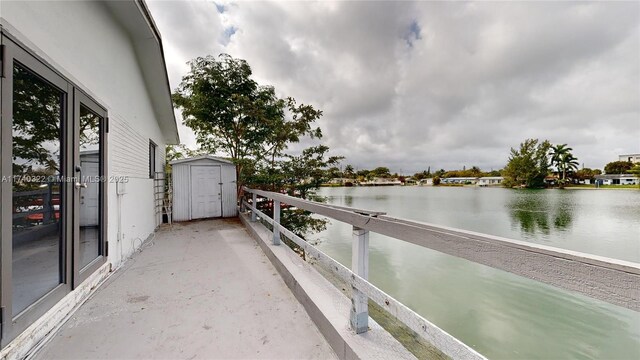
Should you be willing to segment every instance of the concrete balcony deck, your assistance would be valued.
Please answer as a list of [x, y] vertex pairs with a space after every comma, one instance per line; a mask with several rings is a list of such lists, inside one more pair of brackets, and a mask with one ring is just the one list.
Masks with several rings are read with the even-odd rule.
[[237, 219], [223, 219], [174, 224], [172, 229], [162, 228], [124, 267], [115, 272], [36, 355], [37, 359], [90, 359], [161, 358], [184, 359], [198, 358], [305, 359], [335, 359], [336, 355], [316, 327], [301, 304], [296, 299], [260, 248]]

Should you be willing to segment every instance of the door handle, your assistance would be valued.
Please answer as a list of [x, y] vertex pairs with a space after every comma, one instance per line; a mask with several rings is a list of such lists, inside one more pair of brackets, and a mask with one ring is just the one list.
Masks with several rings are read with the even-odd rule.
[[[78, 189], [83, 188], [87, 188], [87, 184], [86, 183], [76, 182], [75, 184], [75, 188]], [[79, 175], [79, 179], [82, 179], [82, 167], [78, 165], [75, 168], [76, 171]]]

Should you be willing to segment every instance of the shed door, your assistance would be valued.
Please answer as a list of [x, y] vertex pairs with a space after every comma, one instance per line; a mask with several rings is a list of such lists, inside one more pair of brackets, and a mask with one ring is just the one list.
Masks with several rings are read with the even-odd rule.
[[191, 218], [196, 219], [222, 216], [221, 181], [221, 177], [220, 166], [191, 166]]

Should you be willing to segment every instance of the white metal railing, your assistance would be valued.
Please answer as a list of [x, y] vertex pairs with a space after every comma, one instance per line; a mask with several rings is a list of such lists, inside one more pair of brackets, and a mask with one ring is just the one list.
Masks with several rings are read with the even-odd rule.
[[[244, 192], [252, 195], [251, 204], [244, 199], [241, 203], [242, 207], [251, 211], [251, 221], [256, 221], [258, 217], [273, 226], [273, 244], [279, 246], [281, 235], [290, 240], [329, 269], [352, 287], [352, 305], [350, 319], [352, 328], [358, 333], [367, 331], [369, 298], [445, 354], [456, 359], [480, 359], [484, 357], [472, 349], [373, 285], [368, 280], [368, 238], [371, 231], [509, 272], [637, 311], [640, 311], [640, 268], [639, 264], [519, 241], [467, 231], [386, 216], [386, 213], [318, 203], [273, 192], [245, 188]], [[351, 270], [345, 267], [281, 225], [280, 220], [281, 203], [353, 225], [352, 260]], [[270, 218], [256, 208], [258, 195], [273, 201], [274, 219]]]

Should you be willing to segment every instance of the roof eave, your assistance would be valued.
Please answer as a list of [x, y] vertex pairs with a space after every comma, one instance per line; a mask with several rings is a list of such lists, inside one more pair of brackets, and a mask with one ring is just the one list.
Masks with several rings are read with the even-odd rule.
[[180, 140], [171, 95], [171, 91], [160, 33], [157, 28], [144, 0], [132, 0], [130, 1], [118, 1], [106, 2], [114, 15], [128, 32], [132, 41], [144, 80], [154, 108], [156, 119], [162, 132], [164, 143], [169, 144], [179, 144]]

